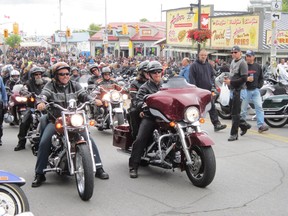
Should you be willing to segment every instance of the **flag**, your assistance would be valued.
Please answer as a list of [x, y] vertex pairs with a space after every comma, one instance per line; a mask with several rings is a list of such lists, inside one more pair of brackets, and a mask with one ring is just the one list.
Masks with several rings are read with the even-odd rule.
[[4, 15], [4, 18], [9, 19], [10, 19], [10, 16]]

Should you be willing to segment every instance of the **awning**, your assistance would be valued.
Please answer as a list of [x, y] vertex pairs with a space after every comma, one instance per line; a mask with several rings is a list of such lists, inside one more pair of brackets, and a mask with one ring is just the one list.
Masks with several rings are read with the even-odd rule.
[[152, 46], [155, 46], [160, 44], [164, 42], [165, 44], [166, 42], [166, 38], [167, 37], [163, 38], [153, 43]]

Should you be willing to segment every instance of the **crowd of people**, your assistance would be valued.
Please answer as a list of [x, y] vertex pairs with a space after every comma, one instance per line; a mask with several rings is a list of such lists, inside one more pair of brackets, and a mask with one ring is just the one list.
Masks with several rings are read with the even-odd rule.
[[[137, 178], [140, 160], [155, 125], [154, 120], [148, 116], [143, 110], [144, 99], [146, 95], [156, 93], [161, 88], [163, 74], [170, 76], [183, 76], [187, 82], [201, 88], [211, 91], [215, 91], [215, 74], [229, 71], [230, 75], [223, 80], [229, 87], [231, 91], [231, 97], [230, 104], [232, 116], [232, 125], [228, 141], [238, 140], [238, 128], [242, 129], [240, 135], [244, 135], [252, 126], [246, 122], [247, 106], [251, 98], [256, 108], [257, 126], [260, 133], [267, 131], [268, 127], [264, 123], [264, 117], [259, 90], [263, 84], [263, 68], [255, 62], [255, 53], [250, 50], [246, 51], [244, 60], [240, 46], [234, 46], [231, 51], [232, 61], [230, 65], [223, 60], [209, 61], [207, 50], [201, 50], [196, 61], [185, 57], [179, 65], [172, 59], [168, 63], [163, 59], [156, 57], [115, 58], [112, 56], [105, 58], [99, 56], [95, 57], [77, 56], [67, 53], [61, 53], [57, 49], [35, 48], [24, 48], [8, 49], [7, 54], [7, 60], [5, 66], [3, 55], [0, 60], [1, 74], [0, 80], [1, 90], [0, 129], [0, 145], [2, 145], [1, 138], [3, 134], [2, 124], [4, 114], [7, 110], [8, 100], [6, 89], [12, 89], [15, 84], [23, 83], [29, 91], [46, 96], [48, 100], [63, 104], [64, 94], [69, 94], [78, 101], [91, 100], [78, 83], [80, 77], [85, 74], [91, 74], [88, 83], [100, 85], [105, 84], [118, 85], [110, 76], [117, 73], [131, 75], [136, 72], [138, 77], [130, 84], [131, 100], [131, 105], [129, 109], [129, 122], [132, 126], [132, 136], [134, 141], [131, 156], [129, 160], [129, 170], [131, 178]], [[50, 145], [49, 141], [54, 133], [53, 127], [54, 123], [48, 116], [48, 122], [41, 137], [35, 170], [35, 178], [31, 187], [38, 187], [46, 180], [44, 170], [47, 164]], [[18, 151], [25, 149], [27, 129], [31, 121], [31, 113], [28, 109], [19, 127], [18, 143], [14, 150]], [[96, 168], [96, 177], [107, 180], [110, 176], [104, 171], [97, 146], [90, 136], [95, 156]], [[221, 123], [216, 112], [214, 101], [212, 101], [212, 106], [209, 112], [211, 121], [215, 132], [225, 129], [227, 125]], [[44, 110], [46, 105], [40, 102], [36, 104], [38, 110]], [[100, 106], [102, 102], [96, 99], [95, 106]]]

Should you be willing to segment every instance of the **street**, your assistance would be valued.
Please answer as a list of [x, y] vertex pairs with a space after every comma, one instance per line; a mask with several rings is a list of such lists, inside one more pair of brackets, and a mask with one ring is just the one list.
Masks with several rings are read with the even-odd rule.
[[287, 133], [288, 125], [279, 129], [273, 128], [262, 134], [258, 134], [255, 121], [248, 121], [253, 125], [246, 135], [233, 142], [227, 142], [231, 126], [231, 120], [221, 120], [221, 122], [227, 124], [228, 128], [219, 132], [214, 132], [208, 117], [202, 128], [206, 130], [215, 143], [213, 148], [216, 156], [217, 167], [214, 181], [206, 188], [197, 188], [191, 184], [185, 172], [166, 170], [151, 166], [140, 168], [138, 179], [129, 179], [128, 162], [129, 155], [121, 152], [112, 146], [112, 131], [98, 132], [96, 128], [91, 128], [91, 132], [98, 146], [105, 169], [110, 175], [110, 180], [102, 180], [95, 178], [94, 194], [91, 200], [87, 202], [83, 202], [78, 195], [74, 177], [66, 176], [60, 176], [55, 173], [46, 173], [46, 182], [40, 188], [31, 188], [31, 184], [34, 178], [34, 169], [36, 158], [32, 154], [29, 142], [24, 151], [14, 152], [13, 150], [17, 143], [18, 127], [14, 127], [4, 124], [3, 146], [0, 147], [1, 169], [9, 171], [26, 179], [26, 184], [22, 188], [28, 197], [31, 211], [37, 216], [87, 215], [124, 216], [163, 216], [170, 215], [221, 216], [225, 215], [234, 216], [246, 215], [253, 216], [288, 215], [288, 203], [288, 180], [287, 176], [288, 170], [287, 156], [288, 152], [288, 139]]

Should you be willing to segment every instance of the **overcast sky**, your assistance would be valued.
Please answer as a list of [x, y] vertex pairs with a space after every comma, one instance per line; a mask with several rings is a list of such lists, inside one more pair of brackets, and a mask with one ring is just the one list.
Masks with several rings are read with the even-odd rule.
[[[52, 35], [56, 30], [60, 29], [60, 20], [59, 16], [60, 12], [59, 7], [59, 0], [0, 0], [0, 29], [2, 33], [4, 28], [6, 28], [10, 31], [12, 31], [12, 22], [19, 22], [19, 28], [29, 35], [37, 34], [38, 35]], [[178, 8], [189, 7], [190, 3], [198, 3], [198, 0], [115, 0], [106, 0], [107, 8], [107, 23], [112, 22], [138, 22], [140, 19], [145, 18], [152, 22], [155, 21], [161, 21], [161, 3], [162, 5], [162, 10]], [[65, 30], [67, 26], [72, 29], [87, 29], [91, 23], [100, 24], [104, 26], [105, 22], [105, 0], [61, 0], [61, 9], [62, 13], [61, 22], [62, 30]], [[202, 5], [214, 4], [214, 10], [245, 11], [250, 4], [250, 0], [202, 0]], [[166, 14], [162, 12], [162, 22], [166, 19]], [[4, 18], [5, 15], [10, 17], [10, 19]]]

